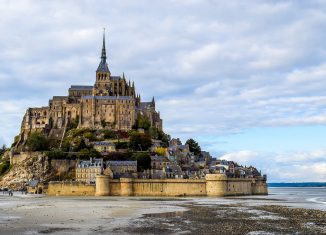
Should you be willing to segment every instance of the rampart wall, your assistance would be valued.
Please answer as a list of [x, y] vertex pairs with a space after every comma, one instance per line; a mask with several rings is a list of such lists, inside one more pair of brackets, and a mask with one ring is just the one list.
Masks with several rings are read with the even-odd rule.
[[83, 182], [50, 182], [48, 186], [47, 193], [47, 195], [56, 196], [94, 196], [95, 194], [95, 185], [90, 185]]
[[90, 185], [80, 182], [50, 182], [48, 188], [48, 195], [55, 196], [79, 196], [83, 195], [110, 196], [220, 196], [243, 195], [251, 195], [268, 194], [266, 181], [262, 178], [248, 179], [228, 178], [224, 175], [214, 174], [208, 174], [205, 179], [192, 180], [190, 179], [136, 179], [122, 178], [118, 180], [116, 179], [111, 179], [107, 176], [102, 175], [98, 175], [96, 181], [96, 185]]

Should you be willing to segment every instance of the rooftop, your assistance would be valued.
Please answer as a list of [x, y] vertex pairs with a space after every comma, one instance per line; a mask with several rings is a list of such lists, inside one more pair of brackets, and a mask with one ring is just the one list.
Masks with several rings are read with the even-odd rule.
[[80, 98], [85, 99], [97, 99], [101, 100], [99, 99], [103, 100], [107, 99], [108, 100], [133, 100], [135, 99], [131, 96], [93, 96], [89, 95], [87, 96], [83, 96]]
[[106, 164], [106, 166], [137, 166], [137, 161], [107, 161]]
[[93, 88], [93, 86], [85, 85], [70, 85], [72, 86], [68, 89], [71, 90], [92, 90]]

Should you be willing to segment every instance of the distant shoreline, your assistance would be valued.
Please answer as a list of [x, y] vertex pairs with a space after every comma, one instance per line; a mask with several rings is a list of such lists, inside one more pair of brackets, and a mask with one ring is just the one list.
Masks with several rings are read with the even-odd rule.
[[326, 187], [326, 182], [304, 182], [302, 183], [268, 183], [268, 187]]

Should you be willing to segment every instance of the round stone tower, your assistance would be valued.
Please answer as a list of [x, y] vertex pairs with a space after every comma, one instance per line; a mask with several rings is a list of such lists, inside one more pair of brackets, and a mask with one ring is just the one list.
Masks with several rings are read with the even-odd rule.
[[96, 189], [95, 196], [109, 196], [110, 194], [110, 189], [109, 185], [110, 177], [105, 175], [97, 175], [96, 178]]
[[223, 174], [208, 174], [205, 176], [206, 182], [206, 188], [207, 196], [223, 196], [226, 194], [227, 188], [227, 176]]

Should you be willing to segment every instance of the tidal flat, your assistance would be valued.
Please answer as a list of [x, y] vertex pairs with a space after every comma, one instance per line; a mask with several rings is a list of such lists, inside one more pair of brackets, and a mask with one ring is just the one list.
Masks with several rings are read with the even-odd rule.
[[160, 198], [138, 197], [55, 197], [24, 195], [17, 194], [13, 197], [0, 194], [0, 234], [197, 234], [247, 234], [251, 235], [264, 234], [326, 234], [326, 208], [324, 203], [313, 203], [303, 198], [299, 191], [297, 199], [293, 193], [286, 196], [275, 193], [265, 196], [259, 196], [216, 198], [201, 197], [197, 198]]

